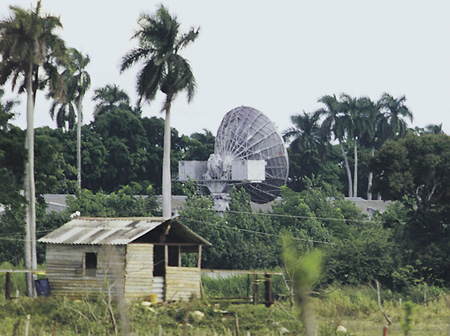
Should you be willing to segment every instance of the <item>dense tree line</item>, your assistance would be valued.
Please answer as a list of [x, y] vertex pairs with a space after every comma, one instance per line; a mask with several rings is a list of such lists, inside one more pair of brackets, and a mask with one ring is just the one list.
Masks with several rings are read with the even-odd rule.
[[[128, 103], [122, 102], [117, 107], [113, 101], [109, 101], [108, 90], [118, 90], [113, 85], [101, 89], [103, 96], [95, 96], [98, 103], [98, 110], [102, 110], [89, 125], [83, 125], [81, 142], [83, 150], [81, 156], [83, 171], [82, 187], [95, 193], [101, 190], [110, 193], [132, 184], [136, 193], [161, 193], [161, 177], [164, 125], [164, 120], [156, 117], [141, 117]], [[37, 194], [53, 193], [58, 194], [77, 194], [76, 129], [65, 130], [58, 128], [43, 127], [35, 129], [36, 146], [35, 153]], [[5, 121], [2, 126], [0, 144], [4, 158], [1, 162], [1, 167], [6, 173], [14, 175], [18, 190], [22, 189], [23, 169], [25, 162], [24, 145], [24, 132], [8, 122], [13, 116], [13, 112], [2, 109], [0, 113], [0, 118]], [[182, 159], [203, 160], [213, 152], [215, 138], [208, 130], [190, 136], [180, 135], [176, 129], [172, 128], [172, 169], [175, 173], [178, 169], [178, 161]], [[129, 100], [125, 92], [119, 89], [121, 95]], [[4, 107], [9, 102], [1, 102]], [[181, 192], [179, 187], [175, 191]]]
[[[315, 111], [291, 116], [292, 127], [283, 133], [288, 145], [290, 168], [288, 187], [282, 189], [282, 197], [267, 214], [252, 212], [249, 196], [240, 190], [234, 190], [228, 211], [221, 218], [213, 211], [211, 198], [198, 195], [195, 183], [170, 185], [173, 194], [186, 194], [188, 198], [181, 220], [214, 244], [204, 252], [204, 267], [241, 269], [282, 267], [280, 237], [283, 232], [290, 232], [301, 249], [322, 248], [327, 254], [325, 282], [360, 283], [377, 279], [396, 289], [422, 282], [449, 285], [449, 263], [446, 257], [450, 249], [449, 214], [450, 138], [442, 132], [442, 124], [412, 129], [406, 123], [414, 119], [404, 96], [395, 98], [385, 92], [377, 102], [365, 97], [326, 95], [319, 99], [320, 107]], [[93, 122], [82, 126], [83, 100], [91, 81], [85, 69], [90, 57], [68, 47], [53, 32], [62, 25], [57, 17], [41, 16], [39, 3], [30, 12], [11, 6], [13, 17], [0, 21], [0, 86], [10, 81], [13, 87], [27, 94], [27, 113], [29, 122], [26, 132], [10, 124], [18, 105], [16, 101], [3, 99], [4, 89], [0, 88], [0, 203], [5, 208], [0, 223], [0, 259], [20, 263], [24, 248], [32, 250], [30, 235], [43, 235], [68, 220], [71, 212], [80, 209], [85, 216], [149, 216], [162, 214], [154, 196], [163, 192], [162, 171], [176, 173], [179, 160], [207, 160], [214, 148], [214, 135], [207, 130], [187, 136], [170, 127], [169, 118], [173, 99], [183, 90], [191, 100], [195, 91], [195, 79], [187, 61], [177, 53], [195, 40], [199, 31], [192, 29], [186, 34], [179, 34], [179, 24], [162, 5], [154, 15], [142, 15], [139, 29], [134, 37], [140, 41], [140, 47], [127, 53], [122, 60], [122, 71], [142, 61], [143, 67], [137, 78], [139, 99], [151, 102], [159, 89], [167, 96], [162, 109], [167, 119], [142, 117], [140, 101], [134, 107], [127, 93], [115, 84], [96, 89], [93, 99], [96, 103]], [[386, 212], [368, 221], [351, 202], [344, 199], [343, 194], [352, 197], [362, 195], [371, 200], [375, 193], [379, 198], [397, 200]], [[47, 96], [53, 103], [49, 112], [55, 118], [57, 128], [44, 127], [33, 129], [34, 102], [38, 91], [47, 88]], [[64, 213], [46, 215], [42, 194], [76, 194], [68, 201], [69, 207]], [[26, 267], [32, 267], [43, 255], [42, 247], [38, 247], [38, 254], [25, 259]], [[33, 222], [37, 217], [37, 230]]]
[[374, 102], [368, 97], [353, 97], [347, 94], [335, 95], [325, 95], [318, 101], [322, 106], [313, 112], [293, 115], [291, 119], [293, 126], [284, 132], [284, 139], [290, 141], [289, 154], [293, 159], [290, 163], [291, 176], [289, 186], [298, 191], [305, 187], [302, 183], [303, 177], [314, 178], [320, 178], [329, 183], [338, 186], [339, 190], [351, 197], [363, 196], [368, 199], [372, 199], [373, 174], [369, 168], [369, 162], [379, 148], [388, 140], [398, 139], [404, 137], [408, 130], [407, 120], [413, 121], [413, 115], [407, 106], [405, 96], [396, 98], [385, 92], [378, 101]]

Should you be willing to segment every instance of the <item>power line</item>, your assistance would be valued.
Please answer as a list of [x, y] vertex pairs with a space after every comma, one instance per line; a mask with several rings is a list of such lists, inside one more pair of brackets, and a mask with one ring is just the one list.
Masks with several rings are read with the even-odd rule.
[[[215, 223], [210, 223], [208, 222], [191, 219], [187, 217], [181, 217], [184, 218], [188, 221], [215, 226], [223, 227], [228, 229], [245, 232], [261, 235], [266, 236], [278, 237], [277, 238], [281, 237], [281, 234], [274, 234], [262, 232], [251, 230], [234, 227], [228, 225]], [[294, 237], [293, 240], [306, 241], [320, 244], [331, 245], [335, 245], [334, 243], [315, 240], [313, 239]]]
[[[337, 218], [327, 217], [305, 216], [288, 215], [280, 214], [269, 213], [259, 212], [248, 212], [238, 211], [226, 210], [225, 214], [226, 213], [232, 213], [249, 215], [253, 215], [273, 217], [282, 217], [296, 219], [316, 219], [321, 220], [338, 221], [345, 222], [368, 223], [376, 223], [376, 222], [372, 220], [363, 219], [357, 220], [359, 219], [353, 219]], [[203, 210], [210, 211], [216, 211], [213, 209], [205, 209]]]

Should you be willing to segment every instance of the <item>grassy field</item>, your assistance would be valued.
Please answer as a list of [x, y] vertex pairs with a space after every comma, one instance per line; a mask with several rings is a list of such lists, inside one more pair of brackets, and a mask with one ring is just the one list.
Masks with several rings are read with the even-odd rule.
[[[288, 304], [278, 302], [268, 308], [262, 305], [236, 305], [223, 302], [218, 304], [204, 300], [196, 300], [189, 302], [151, 305], [134, 302], [127, 306], [126, 311], [120, 312], [116, 305], [111, 312], [106, 303], [99, 300], [68, 301], [62, 298], [36, 299], [21, 298], [17, 302], [0, 300], [0, 335], [24, 335], [27, 327], [27, 315], [30, 315], [29, 326], [30, 335], [112, 335], [116, 334], [135, 335], [183, 335], [184, 331], [186, 335], [236, 335], [239, 329], [239, 335], [302, 335], [303, 329], [296, 310], [291, 311]], [[355, 308], [344, 305], [342, 311], [335, 311], [336, 305], [314, 299], [318, 324], [318, 335], [381, 335], [386, 321], [377, 308], [359, 311]], [[449, 335], [449, 310], [446, 302], [441, 299], [430, 303], [426, 306], [418, 305], [413, 317], [413, 325], [409, 335]], [[389, 335], [403, 335], [402, 327], [403, 313], [401, 308], [388, 305], [387, 312], [394, 321], [389, 330]], [[347, 329], [346, 333], [337, 332], [338, 326], [343, 326]]]
[[[282, 281], [274, 280], [274, 290], [275, 296], [283, 295], [283, 300], [278, 300], [271, 306], [244, 304], [234, 304], [226, 300], [214, 301], [216, 297], [246, 296], [248, 277], [242, 276], [219, 280], [203, 279], [204, 298], [181, 302], [152, 304], [146, 301], [122, 302], [109, 303], [108, 297], [87, 298], [80, 300], [69, 300], [59, 297], [31, 299], [24, 297], [7, 301], [2, 297], [0, 301], [0, 335], [24, 335], [27, 328], [27, 315], [29, 315], [28, 325], [29, 335], [203, 335], [303, 335], [303, 329], [299, 312], [286, 297], [286, 292]], [[326, 336], [330, 335], [381, 336], [387, 323], [378, 306], [377, 295], [371, 287], [346, 287], [332, 286], [321, 290], [311, 296], [311, 302], [317, 322], [317, 335]], [[450, 294], [439, 288], [418, 287], [410, 290], [407, 295], [382, 290], [382, 306], [392, 321], [388, 335], [404, 335], [405, 309], [407, 299], [413, 302], [414, 309], [408, 316], [410, 320], [409, 336], [449, 335], [450, 311]], [[346, 328], [346, 333], [336, 331], [339, 325]]]

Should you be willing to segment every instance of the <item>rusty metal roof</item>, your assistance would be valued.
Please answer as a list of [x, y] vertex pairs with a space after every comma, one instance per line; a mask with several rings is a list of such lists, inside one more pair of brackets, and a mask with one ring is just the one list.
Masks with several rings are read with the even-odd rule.
[[74, 219], [47, 235], [39, 239], [39, 242], [54, 244], [78, 244], [101, 245], [125, 245], [141, 237], [164, 223], [169, 223], [187, 239], [192, 242], [201, 244], [210, 245], [210, 243], [185, 226], [174, 219], [169, 219], [158, 217], [116, 218], [102, 218], [80, 217]]

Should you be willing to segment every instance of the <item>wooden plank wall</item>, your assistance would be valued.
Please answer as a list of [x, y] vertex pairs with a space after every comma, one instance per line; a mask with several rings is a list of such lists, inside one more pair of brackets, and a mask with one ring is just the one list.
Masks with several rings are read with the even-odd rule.
[[127, 246], [126, 263], [125, 288], [125, 298], [142, 298], [151, 294], [152, 294], [153, 270], [153, 244], [130, 244]]
[[[51, 295], [62, 295], [75, 298], [82, 298], [91, 293], [98, 293], [103, 290], [110, 290], [111, 294], [115, 296], [123, 296], [124, 286], [125, 246], [105, 246], [105, 247], [93, 245], [65, 245], [47, 244], [46, 257], [46, 272], [50, 287]], [[97, 253], [97, 271], [95, 277], [86, 277], [84, 274], [84, 261], [85, 253]]]
[[200, 269], [197, 267], [193, 268], [183, 267], [166, 267], [166, 301], [169, 301], [183, 299], [187, 300], [193, 295], [200, 296]]

